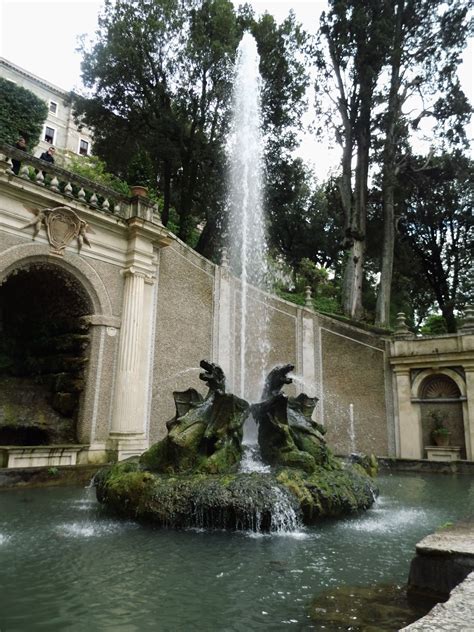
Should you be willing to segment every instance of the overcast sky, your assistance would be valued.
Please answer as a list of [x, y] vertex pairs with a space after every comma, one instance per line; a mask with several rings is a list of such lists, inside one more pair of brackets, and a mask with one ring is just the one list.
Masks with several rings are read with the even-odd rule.
[[[80, 69], [81, 55], [75, 51], [78, 45], [78, 37], [82, 34], [93, 34], [97, 24], [97, 16], [102, 3], [95, 0], [0, 0], [0, 55], [38, 76], [66, 90], [81, 88]], [[285, 18], [291, 8], [295, 11], [297, 18], [308, 32], [316, 33], [320, 14], [326, 4], [325, 0], [254, 0], [250, 2], [258, 13], [269, 12], [279, 21]], [[325, 177], [328, 168], [337, 163], [337, 154], [312, 139], [311, 135], [307, 133], [300, 153], [305, 160], [311, 160], [319, 177]], [[465, 53], [462, 74], [462, 79], [465, 92], [474, 103], [474, 47], [473, 42]], [[471, 130], [470, 137], [474, 135]], [[242, 2], [236, 1], [236, 5]]]

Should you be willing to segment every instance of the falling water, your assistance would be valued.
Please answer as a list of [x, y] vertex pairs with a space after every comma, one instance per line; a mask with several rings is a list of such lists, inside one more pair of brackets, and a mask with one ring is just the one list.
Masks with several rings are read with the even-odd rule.
[[[255, 397], [248, 379], [249, 357], [249, 285], [264, 289], [267, 281], [266, 243], [262, 200], [263, 182], [263, 143], [261, 127], [261, 107], [260, 100], [262, 80], [259, 71], [259, 57], [255, 40], [249, 33], [245, 33], [238, 47], [234, 81], [231, 134], [229, 138], [229, 204], [230, 208], [229, 243], [230, 265], [235, 274], [241, 277], [240, 334], [240, 396], [245, 397]], [[260, 304], [258, 310], [253, 302], [252, 309], [252, 325], [254, 340], [252, 344], [252, 366], [258, 365], [258, 371], [262, 377], [265, 369], [267, 348], [266, 336], [265, 307]]]
[[355, 453], [356, 449], [355, 429], [354, 420], [354, 407], [352, 403], [350, 403], [349, 408], [349, 429], [350, 449], [350, 453]]
[[250, 414], [244, 424], [242, 445], [243, 453], [240, 468], [240, 472], [254, 472], [267, 473], [271, 470], [270, 466], [264, 464], [261, 458], [260, 449], [258, 442], [258, 431], [257, 424], [252, 414]]

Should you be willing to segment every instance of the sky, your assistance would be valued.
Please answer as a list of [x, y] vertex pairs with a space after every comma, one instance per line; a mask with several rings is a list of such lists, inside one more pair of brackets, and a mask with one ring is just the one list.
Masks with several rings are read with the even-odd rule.
[[[81, 88], [80, 70], [81, 56], [77, 50], [80, 34], [93, 35], [97, 25], [97, 18], [102, 2], [95, 0], [0, 0], [0, 55], [8, 60], [59, 87], [68, 90]], [[320, 14], [326, 5], [325, 0], [255, 0], [251, 1], [257, 13], [270, 12], [278, 22], [283, 20], [293, 8], [297, 18], [309, 33], [316, 33]], [[324, 178], [328, 171], [338, 163], [338, 150], [328, 148], [307, 131], [304, 136], [299, 153], [311, 165], [318, 178]], [[465, 92], [474, 104], [474, 41], [464, 53], [461, 78]], [[474, 129], [471, 124], [470, 137], [474, 138]], [[242, 3], [236, 0], [234, 4]]]

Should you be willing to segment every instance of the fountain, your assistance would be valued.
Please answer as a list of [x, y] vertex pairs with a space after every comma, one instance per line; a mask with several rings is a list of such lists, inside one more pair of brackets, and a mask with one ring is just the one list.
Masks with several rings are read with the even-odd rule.
[[[118, 464], [101, 472], [96, 479], [98, 499], [121, 514], [165, 526], [280, 532], [296, 529], [301, 521], [310, 525], [322, 517], [333, 517], [370, 507], [377, 491], [362, 464], [343, 463], [333, 456], [324, 439], [325, 428], [311, 419], [317, 400], [302, 393], [297, 397], [287, 397], [281, 390], [291, 382], [292, 363], [278, 366], [271, 370], [264, 381], [268, 349], [264, 292], [267, 276], [262, 190], [263, 145], [261, 132], [259, 59], [255, 39], [246, 33], [238, 47], [234, 87], [232, 133], [229, 141], [230, 185], [230, 265], [241, 281], [240, 322], [240, 367], [239, 396], [227, 393], [225, 376], [221, 367], [205, 360], [201, 361], [201, 379], [209, 388], [205, 399], [194, 389], [174, 393], [176, 414], [166, 425], [169, 434], [137, 459]], [[249, 312], [252, 316], [252, 342], [249, 335]]]
[[[267, 251], [263, 205], [263, 143], [261, 127], [261, 107], [260, 98], [262, 81], [259, 71], [259, 57], [255, 40], [249, 33], [245, 33], [238, 47], [234, 81], [231, 132], [228, 145], [229, 179], [229, 244], [230, 266], [235, 275], [241, 277], [240, 307], [240, 355], [239, 390], [241, 398], [256, 395], [248, 381], [249, 368], [252, 364], [261, 382], [255, 386], [261, 390], [268, 354], [266, 311], [262, 294], [259, 307], [254, 303], [251, 309], [250, 302], [252, 287], [267, 289]], [[257, 342], [252, 344], [249, 339], [249, 318], [251, 311], [252, 327]]]
[[[274, 368], [267, 376], [261, 402], [252, 405], [235, 395], [226, 393], [224, 374], [220, 366], [202, 360], [200, 378], [210, 388], [205, 399], [194, 389], [174, 393], [176, 415], [167, 423], [168, 435], [137, 459], [128, 460], [104, 469], [96, 477], [97, 496], [100, 501], [121, 515], [163, 526], [278, 532], [297, 529], [301, 522], [312, 525], [323, 517], [336, 517], [371, 507], [377, 494], [373, 481], [360, 464], [346, 463], [334, 457], [326, 444], [323, 427], [310, 419], [317, 400], [302, 394], [293, 398], [282, 393], [283, 385], [292, 383], [288, 374], [294, 367], [289, 364]], [[250, 412], [258, 425], [258, 441], [263, 467], [252, 469], [242, 468], [244, 425]]]

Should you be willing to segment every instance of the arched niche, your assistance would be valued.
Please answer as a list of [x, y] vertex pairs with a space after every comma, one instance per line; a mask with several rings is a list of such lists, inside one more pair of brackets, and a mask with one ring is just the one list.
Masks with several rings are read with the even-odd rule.
[[111, 315], [110, 301], [102, 282], [90, 265], [76, 256], [74, 262], [50, 256], [45, 246], [29, 244], [3, 252], [0, 259], [0, 445], [50, 445], [78, 443], [82, 408], [87, 383], [88, 361], [91, 351], [89, 328], [91, 316]]
[[424, 448], [433, 445], [432, 432], [439, 421], [450, 431], [449, 442], [450, 446], [459, 446], [461, 450], [461, 458], [466, 459], [466, 447], [465, 428], [463, 418], [463, 404], [465, 389], [465, 383], [460, 374], [451, 369], [443, 369], [438, 371], [430, 370], [421, 373], [414, 382], [412, 390], [420, 406], [422, 442]]
[[67, 272], [79, 282], [87, 295], [90, 302], [92, 314], [108, 317], [112, 315], [111, 302], [105, 285], [96, 270], [82, 257], [66, 254], [64, 258], [50, 255], [50, 248], [46, 245], [30, 243], [12, 247], [0, 254], [0, 285], [13, 273], [19, 269], [26, 268], [37, 263], [42, 264], [46, 263], [56, 268], [60, 268]]

